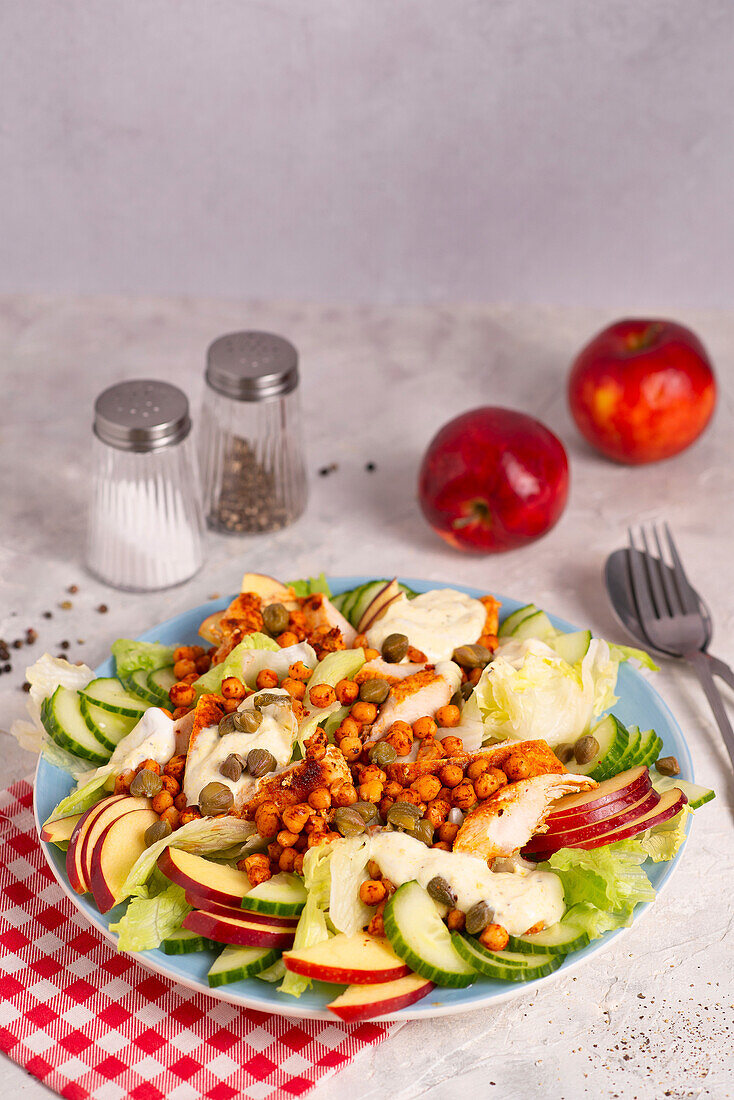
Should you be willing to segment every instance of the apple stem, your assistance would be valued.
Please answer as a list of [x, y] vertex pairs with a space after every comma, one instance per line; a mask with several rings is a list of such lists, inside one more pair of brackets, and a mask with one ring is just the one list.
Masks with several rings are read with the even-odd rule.
[[626, 338], [626, 343], [629, 350], [634, 351], [647, 349], [653, 345], [663, 331], [663, 325], [659, 322], [653, 322], [638, 332], [629, 333]]
[[461, 517], [456, 519], [452, 522], [453, 529], [461, 529], [477, 523], [482, 524], [487, 527], [491, 527], [491, 512], [490, 507], [486, 499], [476, 498], [464, 504], [464, 510], [465, 514]]

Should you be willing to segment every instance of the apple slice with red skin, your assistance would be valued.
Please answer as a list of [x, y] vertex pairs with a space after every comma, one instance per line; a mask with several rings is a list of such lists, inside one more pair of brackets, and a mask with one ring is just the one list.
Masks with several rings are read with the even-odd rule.
[[333, 1013], [343, 1021], [349, 1023], [369, 1019], [397, 1011], [414, 1003], [426, 996], [433, 990], [435, 984], [413, 973], [407, 976], [383, 983], [364, 985], [350, 985], [346, 991], [326, 1006]]
[[628, 770], [601, 782], [595, 789], [578, 794], [565, 796], [556, 801], [547, 817], [546, 822], [554, 827], [561, 825], [565, 828], [576, 827], [576, 818], [580, 822], [597, 820], [608, 815], [609, 811], [625, 805], [631, 805], [640, 800], [652, 785], [648, 768], [643, 765]]
[[75, 892], [82, 894], [90, 890], [90, 884], [82, 862], [82, 850], [84, 835], [98, 817], [110, 806], [125, 801], [127, 795], [114, 795], [100, 801], [94, 805], [81, 816], [71, 836], [69, 846], [66, 853], [66, 870], [70, 885]]
[[123, 814], [107, 826], [97, 841], [91, 854], [91, 891], [100, 912], [105, 913], [119, 902], [122, 892], [122, 888], [133, 865], [146, 848], [145, 831], [160, 818], [152, 809], [138, 809]]
[[326, 982], [363, 985], [385, 983], [411, 974], [410, 968], [393, 951], [388, 941], [362, 932], [352, 935], [338, 934], [329, 940], [306, 948], [298, 949], [284, 953], [283, 960], [287, 969], [303, 976]]
[[294, 930], [275, 925], [268, 925], [198, 910], [193, 910], [183, 918], [183, 927], [216, 942], [234, 945], [289, 948], [293, 945]]
[[531, 853], [534, 860], [540, 860], [548, 858], [562, 847], [571, 847], [589, 850], [632, 837], [672, 818], [685, 806], [688, 800], [685, 794], [678, 788], [671, 788], [662, 795], [654, 808], [635, 821], [613, 830], [582, 841], [577, 841], [572, 844], [561, 843], [558, 836], [551, 837], [552, 845], [541, 851], [535, 850]]
[[157, 862], [158, 869], [171, 881], [197, 896], [222, 905], [234, 907], [241, 911], [242, 898], [252, 889], [245, 873], [224, 864], [219, 864], [179, 848], [168, 847], [160, 855]]
[[362, 614], [357, 625], [358, 633], [364, 633], [380, 618], [384, 615], [390, 605], [402, 595], [397, 580], [393, 579], [389, 582], [375, 595]]
[[281, 926], [285, 929], [295, 930], [299, 917], [281, 917], [253, 911], [245, 911], [239, 906], [225, 905], [200, 896], [186, 890], [185, 898], [189, 905], [196, 909], [219, 916], [241, 918], [245, 916], [250, 923]]
[[119, 818], [128, 813], [143, 810], [150, 810], [150, 800], [145, 797], [123, 796], [121, 801], [108, 807], [94, 819], [93, 823], [86, 829], [81, 838], [81, 852], [80, 859], [83, 873], [90, 890], [92, 879], [92, 855], [98, 840], [110, 825]]
[[79, 814], [57, 819], [51, 822], [47, 822], [41, 829], [40, 836], [41, 840], [51, 843], [60, 844], [71, 840], [72, 835], [76, 826], [84, 814]]
[[608, 817], [570, 829], [550, 829], [544, 834], [537, 833], [526, 845], [525, 850], [529, 852], [546, 849], [551, 846], [558, 848], [578, 846], [576, 842], [589, 840], [638, 820], [657, 806], [660, 796], [652, 787], [638, 802], [611, 813]]

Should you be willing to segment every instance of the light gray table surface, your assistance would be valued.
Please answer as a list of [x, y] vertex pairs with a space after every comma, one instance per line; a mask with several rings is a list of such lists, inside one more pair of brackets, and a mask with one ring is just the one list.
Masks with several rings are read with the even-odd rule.
[[[722, 392], [713, 426], [692, 449], [671, 461], [643, 468], [616, 466], [595, 455], [577, 435], [567, 410], [564, 381], [569, 362], [582, 343], [613, 318], [601, 311], [471, 306], [384, 309], [256, 304], [198, 300], [0, 298], [0, 635], [11, 642], [33, 626], [39, 633], [37, 645], [12, 652], [13, 672], [0, 676], [0, 729], [24, 712], [23, 671], [26, 661], [69, 640], [69, 656], [96, 665], [117, 636], [131, 636], [215, 593], [234, 592], [245, 568], [287, 578], [319, 572], [417, 576], [466, 583], [537, 603], [612, 640], [627, 641], [613, 620], [601, 583], [602, 561], [624, 540], [627, 524], [664, 518], [672, 524], [693, 580], [708, 597], [716, 625], [714, 652], [734, 664], [734, 313], [682, 315], [702, 336], [718, 369]], [[672, 709], [690, 745], [699, 781], [716, 787], [718, 798], [699, 813], [678, 872], [652, 909], [605, 953], [576, 972], [493, 1008], [449, 1019], [411, 1023], [313, 1091], [314, 1099], [488, 1096], [524, 1100], [606, 1096], [637, 1099], [734, 1096], [731, 1048], [733, 975], [732, 942], [732, 773], [699, 687], [690, 672], [669, 661], [653, 679]], [[309, 508], [296, 525], [278, 534], [238, 539], [209, 535], [203, 572], [182, 587], [150, 595], [120, 594], [89, 578], [82, 564], [92, 402], [97, 392], [122, 377], [160, 377], [180, 384], [198, 406], [206, 345], [225, 330], [264, 328], [289, 336], [300, 349], [310, 488]], [[427, 527], [415, 502], [416, 469], [428, 440], [447, 419], [481, 403], [518, 407], [538, 416], [562, 437], [572, 466], [571, 495], [563, 519], [549, 536], [529, 548], [499, 556], [467, 557], [448, 549]], [[0, 775], [6, 785], [31, 771], [35, 760], [3, 736]], [[30, 1099], [48, 1095], [44, 1087], [5, 1059], [0, 1070], [6, 1090]], [[325, 478], [317, 471], [332, 462], [339, 468]]]

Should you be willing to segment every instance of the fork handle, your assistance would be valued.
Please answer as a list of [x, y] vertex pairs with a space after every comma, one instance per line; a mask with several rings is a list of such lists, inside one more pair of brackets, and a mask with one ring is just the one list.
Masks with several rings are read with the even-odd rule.
[[723, 661], [706, 653], [709, 662], [709, 666], [712, 673], [717, 676], [734, 689], [734, 670]]
[[734, 732], [727, 716], [722, 699], [714, 682], [710, 665], [710, 659], [702, 651], [697, 650], [684, 654], [684, 658], [688, 661], [696, 673], [713, 713], [722, 736], [733, 767], [734, 767]]

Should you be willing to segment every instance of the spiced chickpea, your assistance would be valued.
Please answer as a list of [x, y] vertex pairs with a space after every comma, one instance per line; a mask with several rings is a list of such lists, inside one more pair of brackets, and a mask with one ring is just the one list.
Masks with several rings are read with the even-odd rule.
[[272, 875], [269, 858], [265, 853], [256, 853], [245, 858], [244, 863], [244, 869], [252, 887], [270, 879]]
[[427, 659], [426, 654], [415, 646], [409, 645], [406, 654], [408, 661], [412, 663], [426, 663]]
[[367, 874], [373, 879], [382, 880], [382, 875], [379, 864], [374, 860], [369, 860], [367, 866]]
[[276, 640], [277, 644], [282, 648], [288, 648], [298, 643], [298, 638], [296, 634], [288, 630], [279, 635]]
[[497, 924], [488, 924], [478, 937], [483, 946], [491, 951], [500, 951], [505, 949], [509, 941], [509, 933], [505, 928]]
[[308, 796], [308, 802], [311, 807], [316, 810], [326, 810], [331, 808], [331, 795], [327, 787], [320, 787], [313, 791]]
[[127, 794], [131, 783], [135, 775], [134, 771], [129, 769], [120, 773], [115, 779], [114, 794]]
[[165, 774], [161, 776], [162, 789], [171, 794], [174, 799], [180, 793], [180, 785], [178, 781], [171, 776]]
[[226, 699], [224, 702], [224, 713], [234, 713], [238, 708], [240, 704], [240, 701], [236, 699]]
[[188, 659], [184, 659], [174, 663], [173, 668], [173, 673], [177, 680], [181, 680], [192, 673], [196, 673], [196, 668], [194, 660]]
[[186, 755], [179, 754], [172, 757], [165, 765], [163, 769], [164, 775], [169, 776], [177, 780], [181, 784], [186, 766]]
[[380, 782], [384, 785], [387, 781], [387, 774], [378, 765], [370, 763], [362, 768], [359, 773], [359, 778], [360, 782], [367, 782], [371, 780], [376, 780]]
[[350, 706], [358, 699], [359, 693], [359, 685], [350, 680], [342, 679], [336, 684], [335, 691], [336, 697], [340, 704], [344, 706]]
[[358, 701], [351, 706], [351, 716], [358, 722], [365, 724], [370, 724], [375, 721], [377, 714], [377, 707], [372, 703], [362, 701]]
[[440, 841], [434, 842], [431, 846], [431, 848], [446, 851], [451, 851], [451, 846], [447, 842]]
[[477, 685], [481, 677], [483, 670], [484, 669], [476, 668], [471, 670], [468, 676], [468, 680], [473, 686]]
[[144, 770], [152, 772], [156, 775], [160, 776], [162, 773], [162, 766], [155, 760], [149, 758], [137, 765], [135, 769], [136, 773]]
[[463, 740], [457, 736], [449, 735], [440, 739], [447, 757], [466, 756]]
[[416, 720], [412, 726], [412, 731], [416, 739], [422, 740], [428, 737], [435, 737], [437, 730], [437, 725], [433, 718], [429, 716], [425, 716]]
[[282, 872], [292, 872], [299, 854], [294, 847], [287, 847], [282, 852], [278, 861], [279, 870]]
[[191, 646], [179, 646], [174, 650], [173, 657], [174, 665], [182, 661], [195, 660], [195, 647]]
[[291, 847], [295, 844], [299, 834], [290, 831], [284, 828], [276, 835], [276, 842], [281, 845], [281, 849]]
[[311, 678], [312, 672], [302, 661], [292, 663], [288, 670], [288, 676], [293, 679], [306, 683]]
[[362, 902], [368, 906], [378, 906], [387, 896], [387, 891], [382, 881], [376, 880], [368, 880], [360, 885], [359, 892], [359, 896]]
[[398, 800], [402, 795], [404, 789], [400, 783], [396, 781], [390, 781], [385, 784], [384, 792], [385, 796]]
[[174, 799], [174, 805], [177, 810], [182, 811], [187, 807], [188, 803], [187, 798], [184, 792], [180, 792]]
[[507, 783], [507, 778], [504, 773], [497, 768], [491, 767], [474, 781], [474, 787], [477, 797], [481, 800], [489, 798]]
[[281, 683], [281, 687], [294, 699], [301, 701], [305, 696], [306, 687], [304, 683], [287, 676]]
[[256, 686], [258, 690], [269, 689], [277, 687], [279, 683], [279, 678], [276, 672], [268, 667], [260, 671], [256, 678]]
[[400, 801], [408, 802], [417, 806], [422, 804], [422, 801], [418, 792], [411, 787], [411, 788], [404, 789], [399, 798]]
[[205, 654], [196, 658], [195, 663], [197, 674], [201, 675], [208, 671], [211, 667], [211, 659], [212, 658]]
[[421, 744], [417, 754], [417, 760], [421, 761], [426, 760], [436, 760], [444, 757], [444, 751], [441, 743], [429, 738], [425, 738]]
[[239, 678], [232, 676], [225, 678], [222, 682], [220, 691], [223, 697], [228, 700], [233, 699], [239, 701], [243, 699], [246, 694], [246, 688]]
[[342, 739], [339, 745], [340, 750], [346, 760], [351, 763], [358, 760], [362, 751], [362, 744], [358, 737], [348, 736]]
[[[384, 740], [394, 748], [399, 758], [406, 756], [410, 753], [413, 743], [412, 730], [409, 734], [402, 731], [390, 729]], [[393, 724], [398, 726], [398, 723]]]
[[330, 685], [322, 683], [317, 684], [310, 688], [308, 693], [310, 703], [315, 707], [322, 709], [331, 706], [336, 700], [334, 688]]
[[441, 788], [441, 782], [438, 777], [430, 774], [425, 774], [416, 779], [411, 785], [412, 789], [417, 792], [421, 801], [427, 802], [436, 798]]
[[282, 812], [282, 820], [284, 828], [290, 832], [296, 834], [300, 834], [312, 814], [311, 807], [304, 803], [299, 803], [284, 808]]
[[439, 840], [448, 844], [451, 845], [455, 839], [460, 827], [459, 825], [452, 822], [446, 821], [440, 827], [438, 831]]
[[357, 791], [352, 783], [343, 780], [337, 782], [330, 787], [330, 791], [332, 800], [332, 805], [336, 807], [344, 807], [352, 805], [357, 799]]
[[447, 925], [450, 931], [462, 932], [465, 927], [465, 913], [458, 909], [451, 909], [447, 915], [446, 920]]
[[362, 725], [349, 715], [343, 719], [339, 727], [344, 737], [359, 737], [361, 726]]
[[303, 874], [304, 853], [299, 851], [296, 856], [294, 861], [293, 872], [299, 875]]
[[184, 716], [189, 712], [191, 708], [185, 706], [175, 707], [171, 716], [175, 721]]
[[173, 719], [173, 714], [169, 709], [162, 707], [158, 708], [169, 718]]
[[188, 707], [194, 702], [196, 695], [195, 689], [190, 685], [180, 680], [171, 686], [169, 693], [170, 699], [175, 708], [184, 707]]
[[172, 795], [168, 792], [162, 789], [158, 794], [153, 797], [151, 801], [151, 808], [156, 814], [160, 815], [166, 810], [173, 805], [174, 800]]
[[524, 933], [525, 936], [530, 935], [537, 934], [545, 929], [545, 923], [542, 919], [534, 924], [528, 929]]
[[356, 635], [351, 648], [364, 648], [368, 647], [368, 642], [366, 634], [360, 633]]
[[466, 777], [474, 782], [479, 776], [488, 771], [491, 766], [490, 761], [486, 758], [481, 758], [481, 757], [471, 761], [468, 765], [466, 771]]
[[178, 810], [175, 806], [171, 806], [160, 814], [160, 820], [170, 825], [172, 830], [174, 831], [180, 826], [180, 814]]
[[376, 780], [372, 780], [359, 785], [358, 792], [360, 800], [378, 804], [383, 796], [383, 784]]
[[182, 678], [181, 682], [189, 685], [193, 685], [198, 679], [198, 674], [195, 670], [194, 672]]
[[272, 842], [267, 847], [268, 856], [271, 862], [277, 862], [283, 850], [283, 846], [277, 840]]
[[382, 818], [386, 818], [388, 812], [391, 807], [395, 803], [395, 799], [385, 796], [383, 796], [378, 805], [379, 813]]
[[194, 820], [197, 820], [201, 818], [201, 814], [197, 807], [186, 807], [180, 814], [180, 824], [183, 825], [187, 824]]
[[365, 661], [370, 661], [377, 660], [380, 656], [380, 652], [375, 649], [367, 646], [364, 650]]
[[434, 830], [439, 829], [447, 819], [451, 806], [449, 802], [439, 799], [435, 799], [428, 802], [426, 806], [425, 816], [434, 828]]
[[280, 829], [281, 825], [281, 819], [276, 804], [269, 800], [262, 803], [257, 809], [255, 815], [255, 823], [258, 833], [264, 837], [268, 837], [275, 836]]
[[451, 800], [453, 805], [461, 810], [466, 811], [472, 807], [477, 801], [475, 789], [470, 781], [465, 780], [451, 791]]
[[369, 922], [367, 930], [369, 934], [379, 937], [384, 937], [385, 933], [383, 915], [385, 902], [381, 902], [378, 906], [375, 914]]
[[447, 704], [437, 710], [435, 717], [438, 725], [444, 728], [452, 728], [460, 724], [461, 716], [461, 712], [458, 706], [451, 704]]
[[456, 764], [449, 764], [442, 767], [438, 772], [438, 776], [442, 785], [450, 789], [454, 788], [460, 784], [464, 778], [464, 774], [461, 767]]
[[505, 761], [502, 769], [510, 782], [515, 782], [529, 778], [531, 770], [531, 766], [528, 760], [523, 757], [521, 753], [514, 753]]

